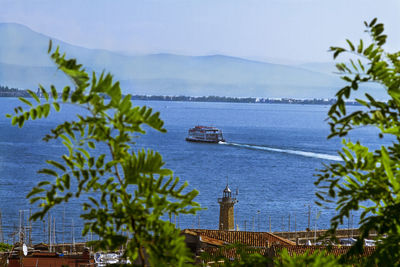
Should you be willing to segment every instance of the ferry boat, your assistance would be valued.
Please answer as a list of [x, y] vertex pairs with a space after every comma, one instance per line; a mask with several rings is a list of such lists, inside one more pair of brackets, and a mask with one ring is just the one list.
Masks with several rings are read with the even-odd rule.
[[188, 138], [187, 136], [186, 141], [195, 142], [201, 142], [212, 143], [225, 142], [224, 137], [223, 139], [222, 131], [219, 129], [214, 127], [204, 126], [196, 126], [193, 128], [189, 129], [188, 134]]

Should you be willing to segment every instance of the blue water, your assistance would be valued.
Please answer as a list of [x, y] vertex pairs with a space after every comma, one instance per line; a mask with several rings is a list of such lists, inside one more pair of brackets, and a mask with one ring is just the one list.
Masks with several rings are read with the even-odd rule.
[[[290, 214], [290, 229], [294, 230], [295, 220], [297, 230], [305, 229], [308, 225], [308, 205], [311, 205], [311, 226], [323, 229], [328, 227], [330, 218], [335, 214], [334, 209], [318, 209], [314, 204], [316, 188], [313, 183], [316, 179], [317, 169], [323, 168], [323, 163], [328, 164], [340, 160], [337, 153], [341, 143], [339, 139], [326, 140], [330, 130], [325, 120], [330, 106], [306, 105], [252, 104], [136, 101], [136, 105], [148, 105], [160, 112], [168, 132], [163, 134], [150, 129], [137, 140], [136, 148], [150, 148], [160, 152], [166, 162], [166, 166], [174, 171], [175, 175], [189, 182], [189, 189], [197, 189], [200, 193], [196, 200], [207, 209], [199, 212], [199, 217], [189, 216], [181, 216], [175, 220], [181, 229], [196, 227], [214, 229], [218, 227], [219, 206], [217, 202], [228, 180], [233, 193], [238, 192], [239, 203], [235, 206], [236, 223], [241, 230], [269, 231], [269, 217], [273, 231], [288, 230]], [[45, 177], [36, 173], [44, 164], [45, 159], [56, 159], [65, 151], [62, 145], [56, 142], [44, 143], [41, 138], [53, 127], [59, 123], [73, 118], [74, 114], [82, 112], [78, 107], [63, 106], [62, 113], [51, 115], [49, 119], [30, 122], [20, 129], [11, 125], [5, 114], [10, 113], [20, 101], [10, 98], [0, 98], [0, 205], [4, 236], [10, 243], [12, 239], [11, 233], [19, 226], [19, 210], [27, 210], [31, 207], [25, 197], [32, 187]], [[83, 240], [80, 236], [81, 222], [78, 216], [82, 210], [79, 200], [64, 205], [51, 212], [56, 219], [57, 242], [71, 241], [73, 228], [76, 240]], [[215, 126], [222, 129], [227, 142], [223, 144], [212, 144], [190, 143], [185, 141], [188, 129], [197, 124]], [[372, 129], [361, 129], [350, 137], [354, 140], [358, 139], [374, 149], [382, 143]], [[36, 222], [33, 226], [34, 242], [39, 242], [45, 240], [44, 222]]]

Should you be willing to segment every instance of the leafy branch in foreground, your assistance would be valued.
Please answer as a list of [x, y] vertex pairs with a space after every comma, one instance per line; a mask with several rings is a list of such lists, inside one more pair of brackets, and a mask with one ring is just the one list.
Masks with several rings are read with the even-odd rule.
[[13, 125], [23, 126], [25, 121], [46, 118], [52, 109], [59, 112], [63, 104], [73, 104], [82, 108], [82, 113], [76, 115], [76, 120], [63, 122], [44, 137], [45, 142], [55, 139], [61, 140], [67, 151], [58, 161], [47, 160], [49, 167], [38, 172], [49, 176], [49, 181], [40, 182], [27, 196], [32, 203], [39, 203], [40, 210], [31, 216], [33, 220], [42, 219], [51, 208], [73, 198], [81, 198], [83, 209], [81, 216], [85, 222], [83, 236], [90, 231], [100, 236], [100, 241], [93, 241], [93, 245], [99, 249], [115, 249], [125, 245], [125, 257], [133, 263], [136, 259], [143, 267], [147, 264], [145, 260], [147, 253], [149, 263], [153, 266], [181, 266], [190, 262], [191, 258], [179, 230], [171, 223], [161, 219], [162, 215], [182, 214], [194, 214], [200, 207], [193, 200], [199, 192], [195, 190], [183, 193], [188, 183], [178, 186], [179, 179], [173, 176], [172, 171], [163, 167], [164, 163], [160, 154], [150, 150], [133, 151], [135, 134], [145, 134], [142, 126], [146, 125], [160, 132], [166, 132], [158, 113], [147, 107], [133, 107], [130, 95], [123, 96], [118, 82], [113, 82], [112, 75], [102, 73], [98, 78], [94, 72], [90, 77], [75, 59], [67, 59], [65, 54], [61, 55], [58, 46], [53, 53], [50, 40], [49, 51], [54, 62], [75, 84], [74, 90], [67, 86], [59, 94], [53, 85], [48, 91], [40, 85], [41, 92], [44, 98], [39, 98], [34, 92], [29, 91], [34, 103], [24, 98], [19, 99], [26, 105], [15, 108], [13, 115], [7, 114]]
[[[377, 129], [379, 138], [389, 137], [393, 142], [374, 151], [358, 142], [354, 143], [349, 140], [343, 140], [344, 147], [340, 153], [344, 162], [329, 165], [319, 174], [319, 178], [316, 184], [319, 188], [317, 196], [320, 200], [316, 204], [335, 203], [338, 214], [332, 218], [329, 234], [334, 234], [338, 226], [343, 223], [344, 219], [349, 217], [350, 212], [361, 209], [360, 222], [360, 236], [356, 244], [350, 251], [350, 255], [362, 253], [363, 243], [371, 231], [376, 231], [379, 242], [375, 252], [368, 260], [367, 265], [395, 266], [400, 264], [400, 120], [400, 52], [391, 53], [385, 52], [383, 46], [386, 41], [387, 36], [383, 34], [384, 26], [375, 19], [365, 24], [371, 39], [369, 43], [364, 43], [362, 39], [356, 44], [347, 39], [348, 48], [330, 47], [335, 59], [344, 52], [354, 56], [348, 63], [338, 63], [336, 66], [347, 85], [337, 92], [336, 96], [337, 100], [332, 106], [328, 114], [331, 133], [329, 137], [338, 136], [345, 136], [355, 128], [364, 127], [372, 127]], [[366, 92], [364, 97], [355, 100], [364, 108], [348, 114], [346, 108], [345, 99], [349, 99], [354, 92], [361, 89], [365, 83], [379, 83], [387, 93], [388, 101], [379, 101]]]

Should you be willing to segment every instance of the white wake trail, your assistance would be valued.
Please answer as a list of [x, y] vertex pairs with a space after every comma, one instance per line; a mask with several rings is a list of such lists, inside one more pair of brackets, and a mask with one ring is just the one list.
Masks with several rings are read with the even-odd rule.
[[219, 144], [246, 148], [251, 149], [261, 150], [268, 151], [283, 153], [298, 155], [306, 157], [309, 157], [323, 159], [334, 161], [343, 161], [341, 157], [333, 155], [319, 153], [303, 151], [294, 150], [286, 149], [281, 149], [262, 146], [243, 144], [234, 143], [226, 142], [219, 142]]

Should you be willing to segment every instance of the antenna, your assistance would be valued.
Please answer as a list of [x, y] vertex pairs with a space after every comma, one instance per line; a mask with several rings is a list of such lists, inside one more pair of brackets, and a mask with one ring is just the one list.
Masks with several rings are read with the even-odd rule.
[[65, 202], [64, 204], [64, 208], [62, 222], [62, 228], [63, 226], [62, 230], [63, 228], [62, 233], [62, 244], [63, 242], [62, 250], [64, 253], [65, 238], [64, 239], [65, 235]]
[[2, 219], [1, 208], [0, 210], [0, 242], [3, 243], [4, 243], [4, 236], [2, 228]]
[[74, 226], [74, 221], [72, 218], [72, 241], [73, 249], [75, 252], [75, 241]]
[[271, 228], [271, 216], [269, 216], [269, 232], [272, 233]]
[[297, 241], [297, 229], [296, 226], [297, 228], [296, 223], [296, 213], [294, 213], [294, 223], [295, 235], [296, 243]]
[[54, 250], [55, 252], [56, 238], [56, 219], [54, 216], [53, 221], [53, 238]]
[[32, 222], [30, 218], [32, 217], [32, 211], [33, 210], [29, 209], [29, 219], [28, 217], [29, 223], [29, 238], [28, 242], [30, 243], [28, 243], [31, 247], [32, 245]]
[[47, 242], [45, 241], [46, 239], [46, 225], [45, 220], [42, 220], [43, 224], [43, 243]]
[[52, 249], [51, 236], [51, 216], [49, 212], [48, 217], [48, 233], [47, 231], [48, 237], [49, 250], [51, 253]]
[[22, 210], [19, 210], [19, 232], [18, 230], [19, 234], [19, 242], [21, 243], [22, 226]]
[[19, 210], [19, 240], [20, 244], [25, 242], [25, 227], [24, 212], [29, 210]]

